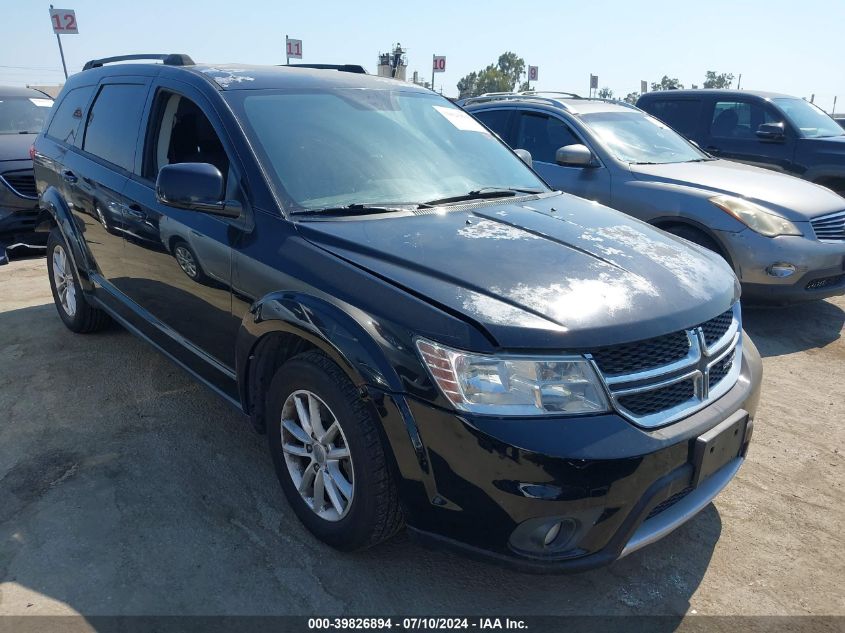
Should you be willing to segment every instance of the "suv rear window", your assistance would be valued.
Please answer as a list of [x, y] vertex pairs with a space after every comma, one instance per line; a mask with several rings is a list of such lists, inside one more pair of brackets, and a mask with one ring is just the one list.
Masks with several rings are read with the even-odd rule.
[[147, 92], [147, 86], [140, 84], [106, 84], [102, 88], [90, 110], [86, 126], [83, 149], [130, 172], [133, 168], [138, 131]]
[[646, 111], [658, 118], [677, 131], [687, 137], [692, 137], [697, 131], [701, 110], [701, 101], [690, 99], [674, 99], [670, 100], [655, 100], [647, 105]]
[[85, 108], [96, 86], [84, 86], [69, 91], [58, 106], [45, 135], [53, 139], [73, 145], [77, 136], [79, 125], [82, 120]]

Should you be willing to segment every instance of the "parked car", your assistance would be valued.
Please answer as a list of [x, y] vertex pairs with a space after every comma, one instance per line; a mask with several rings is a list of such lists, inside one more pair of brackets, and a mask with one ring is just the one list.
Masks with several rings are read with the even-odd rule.
[[0, 263], [6, 261], [6, 251], [21, 247], [44, 249], [43, 235], [36, 235], [34, 230], [38, 215], [38, 204], [30, 154], [30, 148], [50, 110], [53, 101], [47, 94], [32, 89], [0, 86]]
[[842, 127], [845, 128], [845, 113], [835, 113], [830, 116]]
[[647, 93], [638, 98], [637, 106], [663, 121], [713, 155], [797, 176], [845, 194], [845, 131], [820, 108], [802, 99], [783, 94], [741, 90], [672, 90]]
[[531, 153], [534, 169], [553, 187], [615, 208], [718, 253], [730, 263], [743, 285], [743, 297], [749, 300], [788, 303], [845, 294], [845, 199], [827, 189], [789, 176], [730, 161], [710, 157], [657, 120], [628, 104], [557, 94], [524, 93], [484, 96], [465, 101], [465, 108], [512, 146]]
[[[109, 64], [127, 57], [93, 61], [67, 81], [50, 122], [35, 143], [35, 170], [48, 238], [48, 272], [59, 317], [74, 332], [94, 332], [113, 318], [149, 341], [245, 413], [256, 430], [266, 434], [278, 479], [295, 513], [318, 538], [344, 551], [374, 545], [406, 525], [418, 536], [527, 569], [578, 570], [608, 563], [665, 535], [699, 511], [731, 480], [746, 456], [759, 396], [761, 358], [742, 328], [738, 282], [721, 257], [605, 207], [549, 189], [518, 157], [469, 115], [439, 95], [411, 84], [353, 73], [305, 68], [195, 65], [185, 55], [162, 56], [163, 64]], [[109, 202], [127, 214], [139, 214], [172, 236], [192, 234], [229, 258], [214, 284], [195, 283], [160, 241], [137, 240], [104, 230], [94, 209]]]

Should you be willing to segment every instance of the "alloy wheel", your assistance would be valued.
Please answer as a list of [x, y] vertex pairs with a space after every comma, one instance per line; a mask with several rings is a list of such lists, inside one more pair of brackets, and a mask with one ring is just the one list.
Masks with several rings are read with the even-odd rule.
[[61, 245], [56, 245], [53, 250], [52, 259], [53, 279], [56, 291], [61, 307], [68, 316], [72, 318], [76, 313], [77, 308], [76, 295], [76, 288], [74, 279], [66, 252]]
[[281, 423], [282, 449], [290, 477], [303, 500], [314, 513], [328, 521], [339, 521], [346, 515], [351, 507], [354, 493], [354, 476], [352, 458], [346, 438], [336, 417], [324, 401], [308, 390], [298, 390], [288, 396], [282, 408]]
[[197, 265], [192, 253], [188, 248], [182, 245], [176, 247], [174, 254], [178, 264], [185, 274], [192, 278], [197, 277]]

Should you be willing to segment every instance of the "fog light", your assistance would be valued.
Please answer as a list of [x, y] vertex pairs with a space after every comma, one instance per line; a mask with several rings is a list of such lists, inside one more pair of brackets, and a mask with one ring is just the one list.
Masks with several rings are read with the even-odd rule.
[[766, 269], [766, 272], [771, 276], [779, 278], [785, 278], [793, 275], [796, 271], [796, 267], [789, 263], [779, 262], [774, 264], [773, 264]]
[[560, 533], [561, 523], [557, 522], [548, 531], [545, 536], [543, 543], [544, 547], [548, 547], [558, 536]]
[[528, 554], [541, 555], [557, 554], [571, 548], [573, 539], [578, 530], [579, 524], [575, 519], [566, 517], [551, 517], [543, 519], [532, 519], [523, 523], [515, 530], [510, 539], [510, 544], [512, 548], [519, 552]]

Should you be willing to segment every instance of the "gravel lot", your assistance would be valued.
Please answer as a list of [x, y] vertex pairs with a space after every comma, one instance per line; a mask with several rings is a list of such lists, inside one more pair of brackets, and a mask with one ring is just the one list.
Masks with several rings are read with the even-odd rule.
[[150, 347], [116, 326], [99, 335], [74, 335], [64, 328], [53, 308], [43, 259], [28, 259], [0, 267], [0, 569], [0, 614], [418, 614], [745, 614], [845, 614], [843, 447], [845, 440], [845, 342], [842, 337], [845, 305], [843, 298], [786, 309], [745, 310], [745, 325], [765, 358], [764, 391], [749, 459], [735, 480], [709, 508], [666, 539], [605, 569], [574, 576], [531, 577], [418, 546], [403, 535], [363, 554], [340, 554], [314, 540], [299, 524], [278, 488], [263, 438], [249, 431], [245, 418]]

